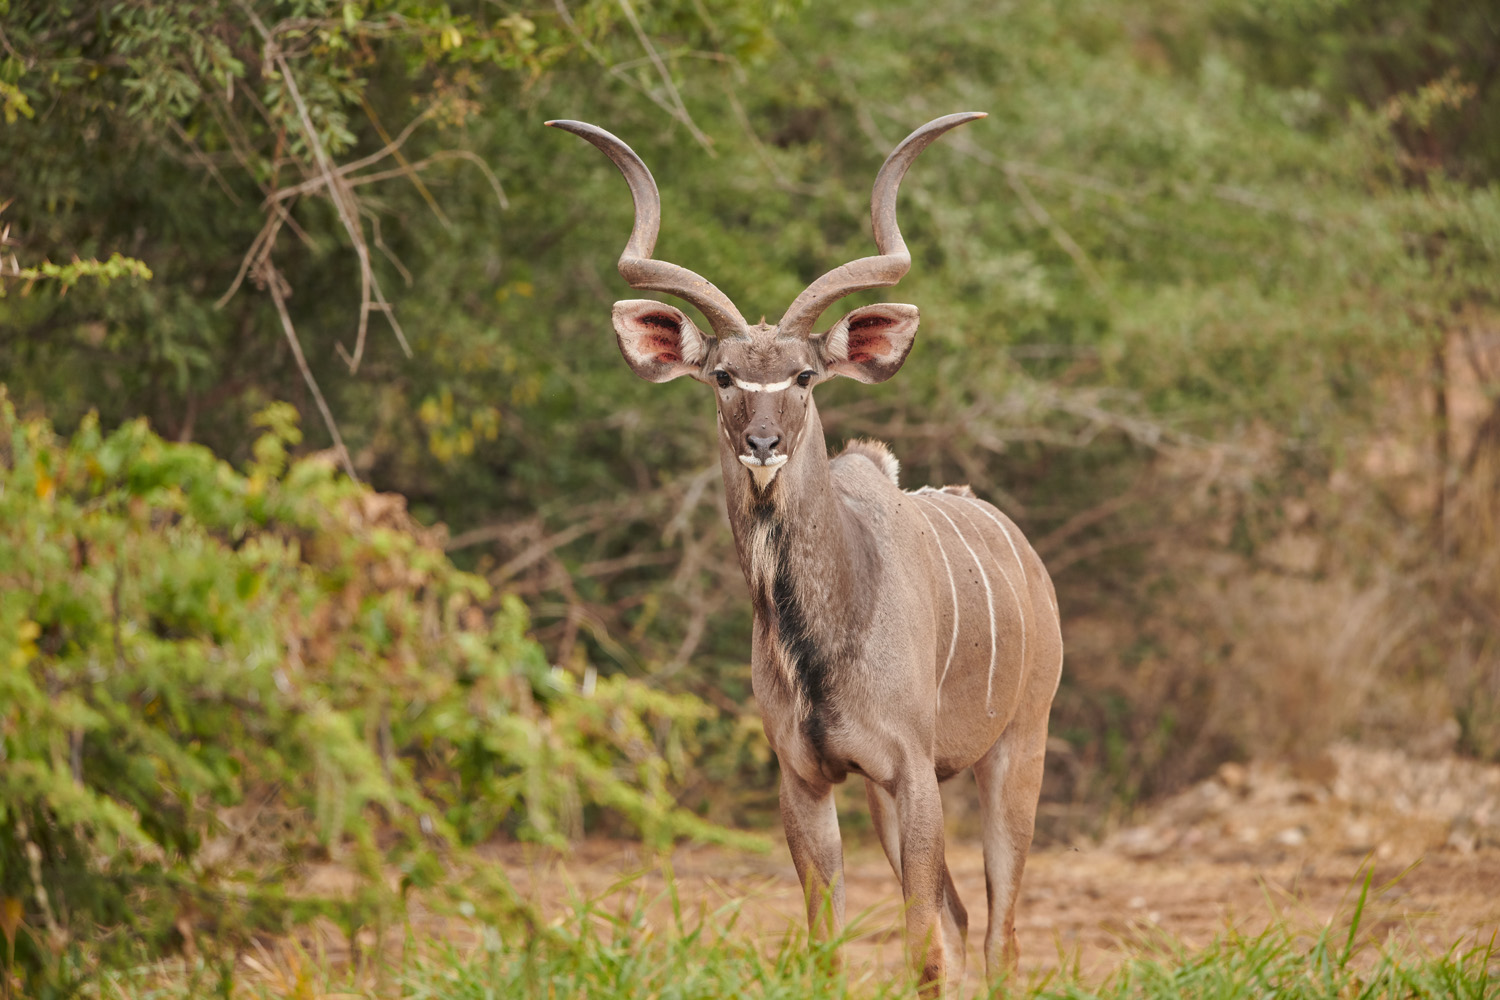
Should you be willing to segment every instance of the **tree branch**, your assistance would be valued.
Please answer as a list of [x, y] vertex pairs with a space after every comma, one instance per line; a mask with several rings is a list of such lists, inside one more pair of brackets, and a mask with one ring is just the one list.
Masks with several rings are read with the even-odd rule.
[[[364, 351], [369, 316], [378, 302], [407, 357], [412, 357], [411, 349], [374, 273], [369, 249], [364, 238], [354, 197], [333, 164], [319, 137], [288, 61], [272, 34], [245, 0], [238, 0], [240, 5], [264, 40], [266, 60], [276, 62], [288, 94], [293, 100], [303, 132], [340, 219], [353, 244], [360, 266], [361, 298], [355, 347], [349, 363], [351, 373], [357, 371]], [[421, 119], [420, 115], [408, 128], [413, 128]]]

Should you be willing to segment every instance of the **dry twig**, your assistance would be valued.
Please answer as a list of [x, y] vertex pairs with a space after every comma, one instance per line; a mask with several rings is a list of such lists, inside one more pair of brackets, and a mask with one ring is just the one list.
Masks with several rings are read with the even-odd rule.
[[335, 420], [307, 363], [285, 302], [287, 291], [286, 282], [266, 257], [261, 263], [258, 274], [270, 293], [279, 315], [284, 332], [300, 371], [313, 396], [331, 437], [342, 466], [348, 476], [357, 481], [359, 477], [355, 471]]
[[287, 92], [296, 108], [304, 136], [341, 221], [352, 242], [360, 266], [361, 298], [355, 347], [350, 362], [350, 372], [357, 371], [364, 351], [369, 316], [372, 311], [383, 311], [405, 354], [411, 356], [409, 344], [374, 272], [369, 251], [359, 222], [357, 204], [350, 190], [334, 167], [320, 139], [288, 61], [272, 34], [245, 0], [240, 0], [240, 5], [265, 42], [265, 60], [276, 64]]
[[683, 124], [698, 143], [706, 150], [713, 154], [713, 142], [697, 126], [686, 109], [661, 57], [641, 27], [633, 9], [627, 0], [620, 0], [621, 6], [647, 53], [648, 58], [662, 77], [672, 100], [667, 100], [650, 88], [644, 87], [635, 80], [618, 64], [611, 64], [585, 35], [573, 19], [564, 0], [553, 0], [560, 18], [573, 34], [583, 50], [610, 74], [644, 95], [669, 115]]

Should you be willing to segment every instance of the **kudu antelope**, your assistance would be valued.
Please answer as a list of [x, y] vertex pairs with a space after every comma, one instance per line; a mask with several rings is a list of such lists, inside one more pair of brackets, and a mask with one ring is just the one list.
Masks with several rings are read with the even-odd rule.
[[925, 993], [962, 980], [968, 919], [946, 865], [939, 783], [972, 766], [980, 793], [988, 906], [985, 958], [992, 979], [1017, 963], [1014, 912], [1042, 781], [1048, 713], [1061, 673], [1062, 645], [1054, 589], [1039, 558], [1010, 519], [963, 486], [901, 490], [896, 459], [882, 443], [856, 441], [830, 460], [812, 388], [839, 375], [874, 384], [894, 376], [912, 347], [919, 311], [909, 304], [878, 304], [855, 309], [820, 334], [812, 326], [829, 305], [850, 292], [893, 285], [910, 269], [910, 256], [895, 219], [898, 186], [914, 158], [945, 131], [984, 115], [966, 112], [939, 118], [914, 131], [890, 154], [873, 184], [872, 221], [879, 254], [838, 266], [798, 295], [777, 325], [749, 324], [721, 290], [689, 269], [651, 258], [660, 224], [659, 192], [647, 167], [624, 142], [595, 126], [575, 121], [547, 122], [585, 138], [609, 156], [630, 183], [635, 223], [617, 268], [631, 286], [680, 296], [704, 313], [711, 334], [671, 305], [640, 299], [616, 302], [612, 317], [622, 355], [639, 376], [660, 383], [687, 374], [716, 392], [719, 453], [733, 535], [753, 600], [752, 678], [767, 736], [781, 766], [780, 806], [790, 851], [803, 886], [812, 933], [836, 936], [843, 923], [842, 851], [832, 787], [852, 773], [863, 776], [875, 828], [904, 892], [907, 952]]

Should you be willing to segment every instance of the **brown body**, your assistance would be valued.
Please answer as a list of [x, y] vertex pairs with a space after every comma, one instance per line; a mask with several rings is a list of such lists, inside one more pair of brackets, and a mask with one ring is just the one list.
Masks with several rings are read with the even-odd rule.
[[940, 133], [978, 115], [952, 115], [921, 128], [892, 153], [876, 182], [872, 210], [881, 255], [844, 265], [810, 285], [776, 326], [744, 324], [737, 309], [708, 282], [674, 265], [649, 259], [658, 215], [650, 173], [619, 140], [583, 123], [560, 122], [610, 154], [632, 185], [638, 222], [620, 266], [633, 285], [681, 294], [705, 311], [715, 335], [704, 335], [680, 310], [648, 299], [617, 302], [613, 317], [622, 352], [638, 374], [658, 382], [685, 374], [716, 387], [718, 438], [731, 524], [753, 602], [752, 677], [768, 738], [780, 762], [782, 814], [789, 846], [806, 894], [810, 926], [817, 935], [836, 934], [843, 922], [842, 850], [831, 787], [852, 773], [864, 777], [874, 824], [904, 892], [909, 957], [926, 993], [957, 983], [964, 975], [967, 917], [945, 865], [939, 782], [972, 766], [980, 790], [988, 905], [985, 960], [992, 979], [1015, 965], [1014, 910], [1040, 789], [1049, 709], [1061, 674], [1062, 645], [1054, 590], [1042, 563], [1012, 521], [964, 487], [902, 491], [896, 461], [881, 443], [857, 442], [830, 460], [811, 390], [837, 375], [881, 382], [900, 369], [919, 324], [916, 307], [887, 303], [853, 310], [822, 335], [809, 330], [826, 305], [852, 290], [894, 284], [910, 264], [895, 221], [895, 191], [910, 161]]

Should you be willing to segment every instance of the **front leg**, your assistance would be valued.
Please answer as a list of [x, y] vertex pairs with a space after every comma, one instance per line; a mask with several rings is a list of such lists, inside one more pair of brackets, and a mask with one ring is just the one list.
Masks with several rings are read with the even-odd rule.
[[[965, 975], [968, 921], [967, 913], [958, 895], [950, 872], [944, 862], [943, 901], [941, 918], [945, 945], [944, 968], [947, 991], [956, 995]], [[874, 781], [866, 778], [866, 789], [873, 825], [896, 877], [904, 883], [897, 804], [892, 795]]]
[[[963, 927], [944, 928], [945, 897], [951, 885], [945, 863], [942, 809], [937, 780], [929, 763], [898, 775], [892, 792], [896, 807], [900, 852], [900, 874], [906, 909], [906, 939], [912, 971], [918, 978], [920, 996], [939, 997], [951, 970], [961, 977], [963, 962], [963, 931], [968, 920], [962, 918]], [[949, 970], [944, 938], [954, 938], [950, 945], [959, 953], [952, 956], [955, 969]], [[953, 893], [959, 915], [963, 910]]]
[[780, 804], [785, 833], [792, 858], [803, 888], [810, 933], [815, 940], [832, 940], [841, 933], [844, 922], [845, 896], [842, 849], [832, 785], [826, 782], [815, 784], [805, 781], [783, 765], [780, 788]]

